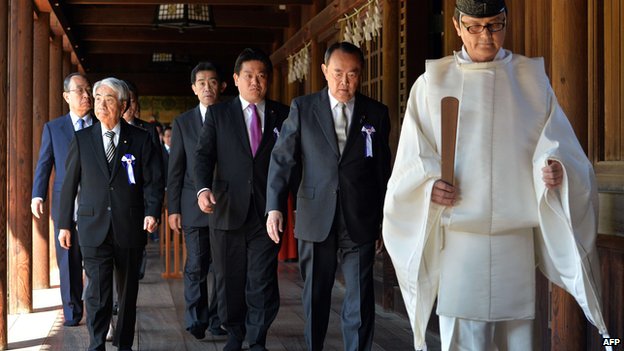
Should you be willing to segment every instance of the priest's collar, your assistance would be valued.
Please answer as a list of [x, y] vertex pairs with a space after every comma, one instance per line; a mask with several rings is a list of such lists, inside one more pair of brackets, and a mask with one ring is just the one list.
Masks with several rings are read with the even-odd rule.
[[[460, 64], [473, 63], [475, 62], [470, 58], [470, 57], [465, 48], [465, 46], [462, 46], [462, 50], [460, 52], [456, 52], [456, 56]], [[492, 61], [496, 61], [503, 60], [508, 54], [508, 52], [502, 48], [501, 47]]]

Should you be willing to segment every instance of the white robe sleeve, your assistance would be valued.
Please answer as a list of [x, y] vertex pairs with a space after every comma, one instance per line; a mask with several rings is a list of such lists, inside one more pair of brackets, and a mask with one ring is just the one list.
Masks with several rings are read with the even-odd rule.
[[426, 328], [437, 293], [439, 280], [440, 224], [440, 216], [444, 208], [430, 202], [433, 183], [440, 178], [440, 156], [435, 147], [435, 138], [427, 107], [426, 97], [424, 92], [425, 80], [421, 75], [411, 91], [403, 124], [393, 171], [389, 181], [384, 204], [383, 235], [385, 246], [393, 263], [414, 335], [414, 345], [417, 350], [426, 349], [425, 336]]
[[[603, 337], [608, 337], [607, 330], [603, 319], [600, 290], [600, 267], [595, 243], [598, 217], [598, 202], [597, 189], [593, 169], [578, 141], [570, 124], [551, 90], [550, 107], [550, 115], [544, 127], [534, 154], [533, 165], [534, 183], [539, 212], [540, 234], [536, 236], [536, 254], [537, 264], [550, 281], [563, 288], [575, 298], [589, 321], [596, 326]], [[541, 169], [546, 165], [548, 160], [558, 160], [564, 168], [563, 185], [558, 189], [548, 190], [543, 183]]]

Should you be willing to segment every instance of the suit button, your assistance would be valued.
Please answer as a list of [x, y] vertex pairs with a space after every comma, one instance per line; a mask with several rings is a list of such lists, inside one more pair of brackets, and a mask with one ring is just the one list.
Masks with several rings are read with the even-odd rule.
[[108, 208], [107, 206], [107, 210], [110, 211], [111, 209], [110, 205]]
[[109, 189], [112, 191], [113, 189], [114, 191], [114, 187], [111, 186]]

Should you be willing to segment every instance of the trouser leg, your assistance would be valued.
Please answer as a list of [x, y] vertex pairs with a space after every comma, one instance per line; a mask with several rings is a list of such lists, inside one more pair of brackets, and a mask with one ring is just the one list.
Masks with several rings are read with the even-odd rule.
[[268, 330], [277, 315], [280, 303], [277, 276], [277, 257], [280, 246], [272, 241], [268, 236], [265, 225], [259, 223], [248, 231], [247, 238], [247, 271], [246, 294], [247, 312], [246, 323], [247, 339], [250, 345], [258, 344], [265, 347]]

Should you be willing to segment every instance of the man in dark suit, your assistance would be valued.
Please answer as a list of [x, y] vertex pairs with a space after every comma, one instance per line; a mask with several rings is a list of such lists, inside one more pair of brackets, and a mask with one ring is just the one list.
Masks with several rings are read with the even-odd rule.
[[[76, 131], [89, 126], [94, 122], [94, 118], [90, 115], [92, 105], [91, 86], [86, 78], [78, 73], [72, 73], [65, 78], [63, 97], [69, 106], [69, 113], [46, 123], [43, 129], [38, 162], [36, 167], [32, 192], [31, 210], [34, 216], [40, 220], [43, 213], [43, 203], [47, 197], [49, 180], [53, 168], [55, 172], [53, 187], [51, 213], [54, 224], [55, 236], [56, 257], [59, 270], [61, 299], [63, 308], [65, 326], [78, 326], [83, 314], [82, 292], [83, 288], [82, 273], [82, 257], [78, 243], [78, 238], [74, 234], [74, 240], [72, 248], [68, 250], [62, 249], [57, 239], [59, 231], [58, 223], [59, 215], [60, 192], [65, 173], [65, 163], [70, 143]], [[75, 231], [75, 225], [70, 229]]]
[[216, 66], [209, 62], [200, 62], [191, 72], [191, 87], [200, 102], [197, 106], [174, 119], [171, 134], [171, 146], [169, 154], [168, 180], [167, 184], [168, 198], [169, 223], [172, 230], [177, 231], [183, 230], [187, 252], [184, 271], [185, 319], [186, 329], [197, 339], [204, 338], [207, 327], [213, 335], [225, 335], [226, 333], [221, 327], [221, 321], [218, 315], [218, 307], [215, 278], [214, 274], [210, 275], [212, 281], [208, 284], [208, 274], [211, 269], [211, 253], [209, 223], [209, 215], [201, 211], [197, 202], [197, 193], [193, 179], [193, 170], [195, 166], [195, 151], [208, 107], [216, 103], [226, 86]]
[[361, 50], [348, 42], [335, 43], [327, 49], [322, 67], [328, 87], [317, 93], [293, 99], [289, 115], [272, 154], [268, 181], [267, 204], [267, 232], [274, 241], [278, 243], [283, 229], [283, 215], [287, 207], [288, 184], [293, 171], [302, 166], [302, 179], [298, 192], [295, 235], [299, 242], [299, 262], [304, 281], [303, 302], [306, 319], [305, 338], [309, 350], [322, 350], [325, 338], [331, 302], [331, 293], [338, 261], [344, 276], [346, 291], [342, 309], [342, 328], [345, 351], [371, 350], [374, 327], [373, 264], [375, 253], [375, 242], [379, 236], [384, 195], [390, 171], [390, 151], [388, 143], [390, 127], [387, 106], [356, 92], [364, 63]]
[[279, 246], [271, 241], [267, 235], [264, 220], [268, 168], [271, 152], [283, 121], [287, 115], [287, 107], [277, 102], [265, 99], [273, 66], [267, 55], [258, 50], [245, 48], [236, 60], [233, 77], [240, 95], [231, 101], [213, 105], [209, 107], [196, 151], [195, 178], [199, 206], [205, 213], [210, 213], [211, 241], [219, 302], [219, 315], [229, 334], [224, 351], [240, 350], [245, 335], [252, 351], [265, 350], [267, 332], [277, 313], [279, 306], [279, 295], [277, 277], [277, 257]]
[[138, 270], [142, 251], [146, 243], [145, 230], [152, 232], [157, 225], [163, 198], [162, 168], [156, 160], [158, 152], [146, 131], [128, 124], [121, 118], [127, 99], [127, 87], [124, 82], [115, 78], [107, 78], [95, 84], [95, 113], [100, 123], [77, 133], [71, 144], [66, 165], [66, 174], [61, 193], [61, 213], [59, 219], [59, 242], [66, 250], [72, 246], [72, 216], [77, 189], [81, 188], [78, 200], [77, 223], [80, 246], [83, 254], [84, 266], [89, 282], [86, 288], [85, 300], [90, 341], [89, 350], [105, 350], [105, 340], [112, 313], [113, 267], [119, 293], [119, 312], [113, 344], [121, 350], [130, 350], [133, 343], [136, 314], [136, 302], [138, 291]]
[[168, 181], [168, 168], [170, 153], [171, 146], [172, 130], [172, 126], [166, 125], [163, 130], [162, 135], [162, 155], [163, 163], [164, 175], [165, 185]]

